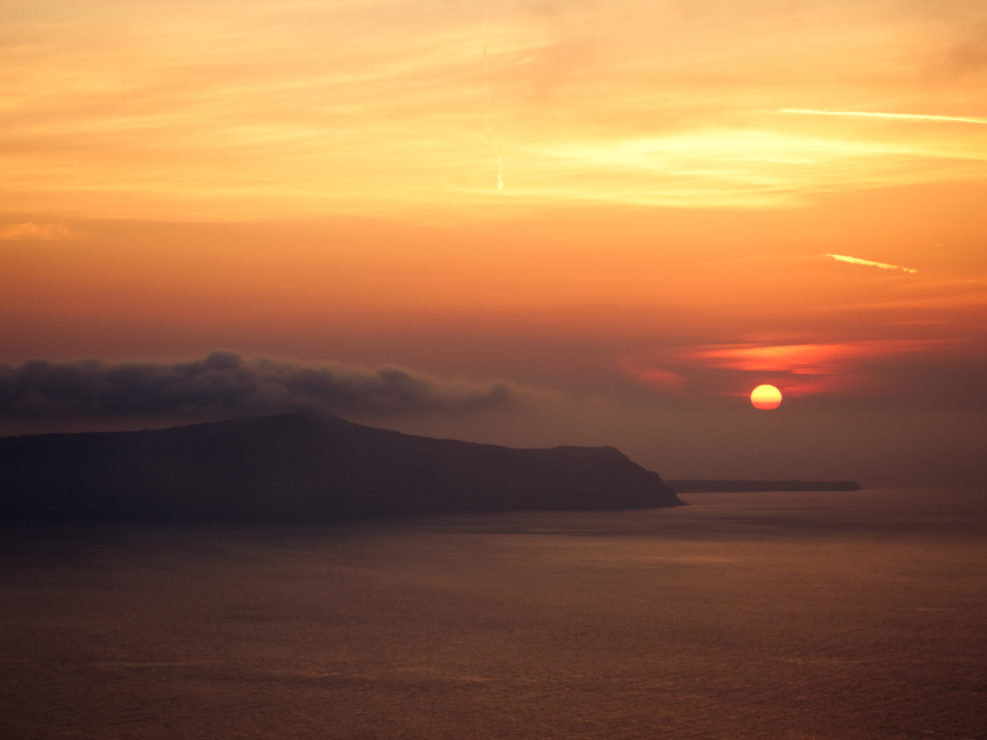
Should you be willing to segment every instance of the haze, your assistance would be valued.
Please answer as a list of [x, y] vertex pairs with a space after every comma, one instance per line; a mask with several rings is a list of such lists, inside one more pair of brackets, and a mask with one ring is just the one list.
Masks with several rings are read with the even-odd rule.
[[[310, 406], [392, 429], [512, 445], [607, 444], [668, 477], [857, 478], [869, 483], [982, 482], [987, 290], [987, 41], [987, 9], [980, 0], [828, 2], [308, 2], [89, 2], [0, 2], [5, 23], [0, 40], [0, 161], [0, 433], [68, 429], [126, 428]], [[326, 370], [347, 380], [329, 392], [300, 391], [272, 377]], [[780, 387], [786, 401], [774, 412], [755, 411], [746, 398], [762, 382]]]

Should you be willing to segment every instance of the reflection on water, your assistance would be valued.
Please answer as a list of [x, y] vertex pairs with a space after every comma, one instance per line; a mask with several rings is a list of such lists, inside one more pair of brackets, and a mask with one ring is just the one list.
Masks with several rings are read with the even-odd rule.
[[691, 506], [640, 512], [558, 512], [455, 516], [354, 526], [245, 527], [79, 526], [5, 530], [0, 577], [0, 736], [50, 735], [176, 737], [227, 735], [337, 737], [739, 737], [982, 736], [987, 726], [987, 579], [987, 508], [982, 492], [889, 491], [683, 495]]

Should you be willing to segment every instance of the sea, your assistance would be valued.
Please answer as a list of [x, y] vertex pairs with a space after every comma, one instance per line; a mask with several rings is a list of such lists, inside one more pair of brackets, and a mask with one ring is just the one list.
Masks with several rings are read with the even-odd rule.
[[448, 516], [342, 525], [5, 524], [0, 532], [0, 738], [987, 738], [987, 490], [880, 490], [848, 492], [789, 492], [681, 495], [687, 506], [637, 511], [536, 512]]

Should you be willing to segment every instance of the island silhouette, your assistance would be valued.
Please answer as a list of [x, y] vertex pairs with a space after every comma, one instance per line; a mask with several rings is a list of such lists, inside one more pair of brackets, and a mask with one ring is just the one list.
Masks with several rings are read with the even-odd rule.
[[702, 479], [686, 479], [684, 480], [666, 480], [666, 484], [678, 493], [704, 493], [798, 491], [852, 491], [861, 490], [861, 485], [855, 481], [789, 480], [724, 480]]
[[0, 438], [0, 516], [8, 518], [58, 518], [209, 521], [332, 521], [445, 513], [526, 510], [649, 508], [682, 504], [673, 490], [664, 484], [658, 474], [635, 464], [616, 448], [567, 446], [544, 449], [522, 449], [416, 436], [363, 426], [333, 416], [301, 413], [237, 419], [142, 431], [34, 435]]

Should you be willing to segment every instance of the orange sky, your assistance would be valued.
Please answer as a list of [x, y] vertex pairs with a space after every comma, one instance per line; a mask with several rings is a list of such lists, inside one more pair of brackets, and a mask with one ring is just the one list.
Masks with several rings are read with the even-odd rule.
[[[889, 423], [908, 439], [878, 445], [887, 478], [901, 456], [922, 453], [926, 471], [943, 462], [973, 470], [987, 401], [981, 380], [987, 360], [987, 8], [981, 0], [614, 2], [190, 2], [0, 2], [0, 160], [0, 362], [13, 366], [30, 358], [171, 361], [201, 357], [216, 347], [310, 363], [394, 364], [432, 375], [476, 381], [499, 379], [559, 394], [556, 407], [516, 413], [509, 419], [402, 419], [403, 428], [518, 444], [615, 443], [670, 474], [842, 474], [832, 450], [848, 455], [847, 475], [870, 471], [835, 431], [795, 439], [794, 429], [853, 426], [875, 436]], [[787, 395], [781, 410], [759, 416], [742, 399], [759, 382], [775, 382]], [[774, 413], [763, 451], [752, 447], [750, 424], [763, 424]], [[665, 420], [683, 429], [684, 440], [659, 432]]]

